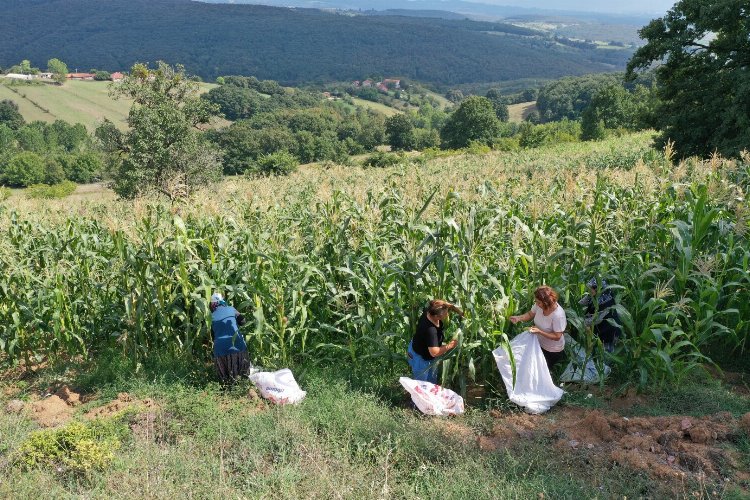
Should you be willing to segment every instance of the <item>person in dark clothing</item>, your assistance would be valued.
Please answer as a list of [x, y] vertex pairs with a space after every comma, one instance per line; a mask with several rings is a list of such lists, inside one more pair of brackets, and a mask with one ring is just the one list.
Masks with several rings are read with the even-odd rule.
[[443, 330], [443, 322], [451, 311], [463, 317], [463, 312], [454, 305], [442, 300], [431, 300], [418, 322], [416, 332], [409, 345], [407, 353], [408, 361], [413, 373], [413, 379], [437, 384], [437, 358], [443, 355], [457, 346], [457, 341], [453, 340], [446, 344], [443, 344], [444, 335]]
[[233, 307], [228, 305], [220, 294], [216, 293], [212, 295], [209, 307], [212, 315], [212, 329], [214, 340], [213, 352], [215, 365], [219, 379], [222, 384], [231, 384], [241, 376], [245, 376], [252, 367], [248, 357], [247, 347], [244, 338], [238, 328], [245, 323], [244, 317]]
[[[612, 306], [615, 306], [614, 292], [608, 288], [607, 282], [602, 279], [598, 281], [595, 277], [587, 282], [589, 293], [580, 300], [578, 304], [586, 306], [586, 314], [585, 323], [587, 327], [593, 325], [594, 333], [599, 337], [606, 352], [613, 353], [616, 342], [622, 333], [616, 309]], [[609, 322], [610, 318], [615, 324]]]

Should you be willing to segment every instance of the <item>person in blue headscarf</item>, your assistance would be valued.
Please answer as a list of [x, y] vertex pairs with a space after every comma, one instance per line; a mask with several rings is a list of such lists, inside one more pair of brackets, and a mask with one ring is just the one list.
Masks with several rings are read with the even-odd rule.
[[604, 348], [606, 352], [612, 353], [619, 338], [622, 334], [622, 331], [615, 306], [614, 291], [610, 290], [606, 281], [602, 279], [598, 280], [594, 277], [587, 282], [589, 293], [580, 300], [578, 304], [586, 306], [586, 314], [585, 323], [587, 327], [593, 325], [594, 332], [601, 340]]
[[221, 294], [216, 293], [211, 296], [209, 307], [212, 315], [212, 329], [214, 341], [213, 352], [215, 365], [219, 379], [222, 384], [231, 384], [242, 376], [247, 375], [252, 366], [249, 360], [245, 340], [239, 329], [245, 322], [244, 317], [233, 307], [227, 304]]

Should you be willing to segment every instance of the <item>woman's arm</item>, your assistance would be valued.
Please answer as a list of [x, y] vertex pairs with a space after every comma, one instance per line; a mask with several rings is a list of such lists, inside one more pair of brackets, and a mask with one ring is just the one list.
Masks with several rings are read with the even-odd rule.
[[449, 342], [449, 343], [439, 347], [428, 347], [428, 350], [431, 356], [436, 357], [443, 355], [457, 346], [457, 341], [454, 339]]
[[511, 323], [515, 324], [519, 322], [524, 322], [529, 321], [534, 318], [535, 314], [532, 310], [529, 310], [528, 312], [522, 315], [516, 316], [512, 316], [509, 318], [511, 322]]
[[546, 332], [535, 326], [529, 329], [530, 332], [544, 337], [551, 340], [555, 341], [559, 340], [562, 336], [564, 332]]

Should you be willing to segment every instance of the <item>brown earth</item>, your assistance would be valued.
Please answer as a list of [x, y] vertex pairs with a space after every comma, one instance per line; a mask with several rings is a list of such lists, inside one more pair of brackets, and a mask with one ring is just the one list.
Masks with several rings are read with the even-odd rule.
[[66, 385], [64, 385], [53, 394], [34, 402], [29, 405], [31, 409], [31, 417], [42, 427], [54, 427], [62, 424], [68, 421], [73, 415], [75, 407], [81, 404], [81, 395]]
[[495, 413], [496, 421], [490, 434], [477, 437], [479, 449], [490, 451], [514, 448], [521, 439], [549, 439], [560, 453], [577, 453], [585, 451], [591, 459], [603, 465], [618, 464], [644, 473], [656, 479], [679, 482], [704, 477], [723, 482], [728, 470], [741, 475], [741, 466], [736, 456], [722, 445], [737, 435], [741, 428], [750, 428], [750, 413], [737, 420], [728, 412], [699, 418], [679, 416], [626, 418], [616, 413], [603, 413], [597, 410], [563, 407], [541, 416], [520, 413], [502, 414]]
[[83, 417], [90, 419], [109, 417], [131, 408], [136, 408], [139, 410], [154, 410], [158, 409], [158, 405], [153, 400], [149, 399], [137, 400], [127, 393], [119, 393], [116, 399], [100, 407], [95, 408], [86, 413]]

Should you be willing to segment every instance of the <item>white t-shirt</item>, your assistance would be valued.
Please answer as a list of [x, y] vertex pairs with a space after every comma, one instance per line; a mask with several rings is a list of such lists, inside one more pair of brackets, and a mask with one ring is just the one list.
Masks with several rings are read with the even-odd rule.
[[[542, 310], [536, 304], [532, 306], [531, 312], [535, 313], [534, 318], [534, 322], [535, 326], [544, 331], [549, 333], [556, 332], [563, 332], [567, 325], [566, 315], [563, 308], [558, 303], [554, 310], [546, 317]], [[541, 335], [537, 335], [541, 347], [546, 351], [551, 352], [561, 352], [564, 348], [565, 342], [564, 335], [557, 341], [549, 339]]]

